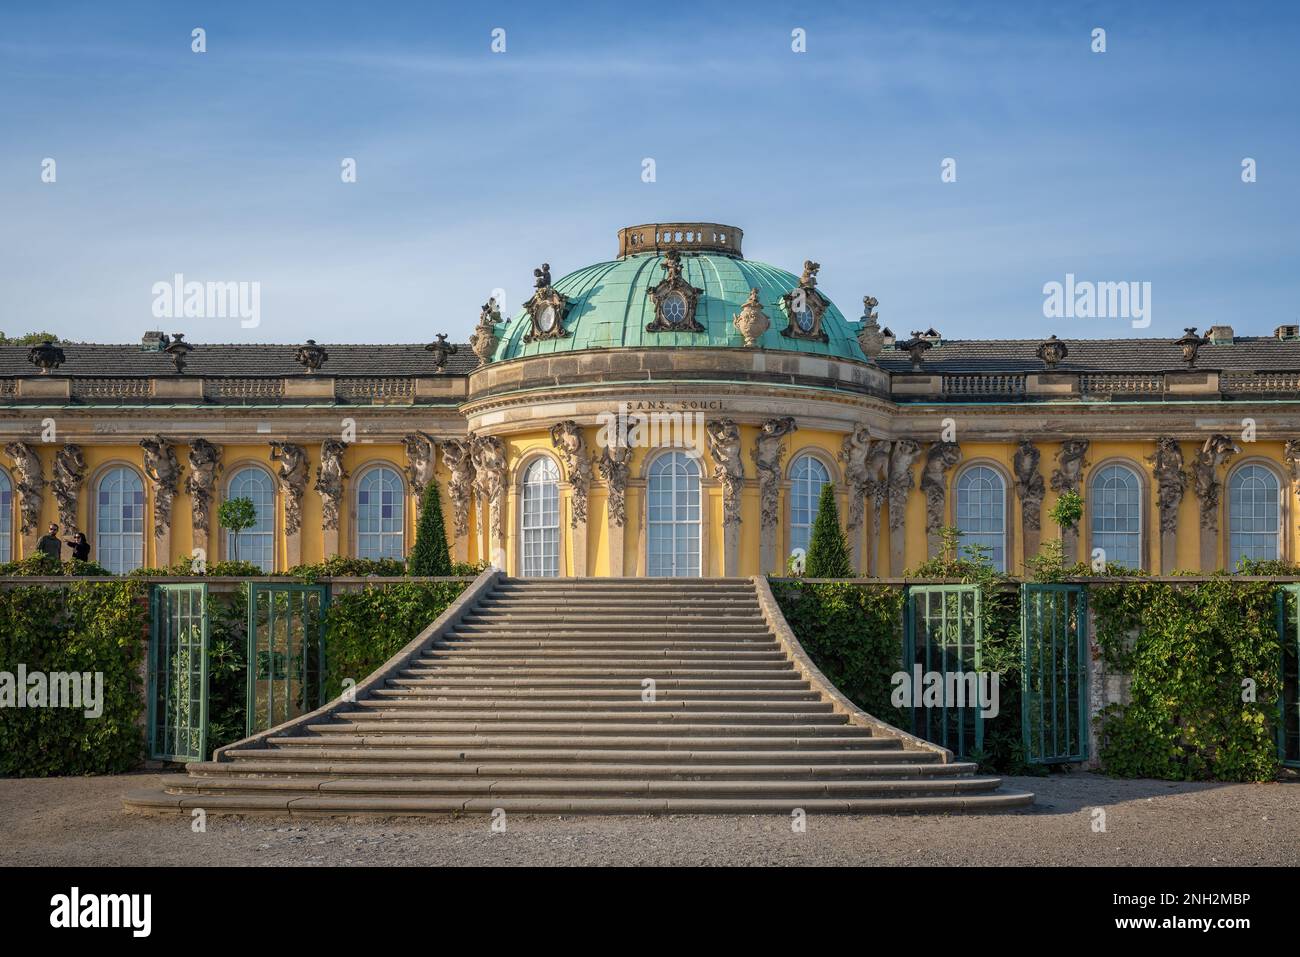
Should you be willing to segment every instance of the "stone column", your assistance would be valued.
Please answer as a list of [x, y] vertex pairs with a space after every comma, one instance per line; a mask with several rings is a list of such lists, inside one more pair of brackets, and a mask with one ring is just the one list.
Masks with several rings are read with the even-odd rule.
[[507, 463], [504, 443], [499, 437], [479, 435], [471, 438], [471, 451], [474, 470], [474, 487], [477, 494], [481, 516], [486, 517], [485, 542], [485, 560], [501, 568], [505, 562], [505, 485], [507, 477]]
[[[1059, 493], [1079, 491], [1083, 470], [1088, 466], [1086, 456], [1089, 446], [1089, 440], [1064, 440], [1057, 454], [1058, 467], [1052, 475], [1051, 488]], [[1063, 559], [1066, 566], [1072, 565], [1078, 561], [1078, 526], [1072, 528], [1062, 529]]]
[[[450, 473], [448, 484], [448, 499], [452, 514], [451, 526], [453, 530], [452, 555], [454, 561], [464, 563], [469, 561], [469, 548], [474, 479], [472, 457], [472, 436], [462, 440], [450, 439], [441, 443], [443, 461]], [[487, 524], [479, 519], [473, 523], [476, 528]]]
[[217, 559], [211, 547], [211, 509], [218, 477], [222, 468], [220, 461], [222, 450], [205, 439], [197, 438], [191, 441], [188, 459], [189, 469], [185, 482], [185, 489], [191, 500], [193, 545], [192, 559], [202, 556], [205, 562], [211, 563]]
[[863, 542], [865, 531], [865, 504], [871, 489], [871, 477], [868, 463], [872, 442], [867, 428], [861, 427], [843, 437], [839, 458], [845, 465], [845, 484], [848, 496], [847, 507], [847, 527], [851, 552], [851, 561], [856, 574], [862, 575], [864, 571]]
[[906, 571], [906, 509], [908, 496], [915, 483], [911, 468], [920, 454], [920, 445], [913, 439], [900, 439], [893, 444], [889, 461], [888, 495], [889, 503], [890, 576], [901, 577]]
[[155, 551], [153, 565], [157, 567], [165, 567], [171, 564], [170, 531], [174, 498], [178, 489], [181, 470], [174, 451], [169, 442], [161, 434], [140, 440], [140, 445], [144, 451], [144, 471], [149, 481], [153, 495], [154, 539]]
[[1157, 440], [1157, 450], [1146, 460], [1152, 463], [1157, 486], [1161, 550], [1161, 575], [1172, 575], [1177, 566], [1177, 544], [1178, 512], [1185, 490], [1187, 477], [1183, 469], [1183, 455], [1178, 442], [1171, 437], [1162, 437]]
[[[1021, 505], [1022, 546], [1023, 566], [1027, 566], [1028, 561], [1039, 553], [1041, 534], [1041, 507], [1045, 492], [1045, 481], [1039, 470], [1040, 452], [1028, 439], [1022, 439], [1014, 456], [1013, 465], [1016, 492]], [[1008, 555], [1008, 570], [1013, 567]]]
[[920, 484], [926, 500], [927, 556], [932, 559], [938, 557], [941, 544], [940, 530], [946, 523], [946, 510], [947, 472], [961, 460], [962, 453], [957, 442], [942, 441], [932, 444], [927, 454]]
[[36, 544], [41, 534], [40, 523], [45, 481], [39, 457], [31, 447], [24, 443], [15, 441], [5, 445], [4, 452], [12, 459], [16, 476], [15, 488], [19, 508], [22, 549], [22, 557], [27, 558], [36, 554]]
[[320, 494], [322, 502], [323, 558], [327, 559], [339, 553], [339, 537], [340, 509], [343, 498], [345, 481], [349, 476], [343, 465], [343, 456], [348, 445], [340, 440], [329, 439], [322, 443], [320, 464], [317, 468], [315, 490]]
[[1198, 453], [1192, 468], [1194, 483], [1200, 506], [1200, 571], [1204, 574], [1210, 574], [1220, 567], [1221, 559], [1219, 531], [1219, 515], [1222, 484], [1219, 479], [1219, 475], [1229, 458], [1241, 450], [1226, 435], [1216, 434], [1208, 438]]
[[777, 560], [776, 542], [780, 511], [781, 464], [785, 451], [782, 439], [797, 429], [794, 419], [790, 417], [768, 419], [763, 423], [751, 454], [755, 463], [759, 489], [760, 515], [760, 572], [766, 574], [776, 570]]
[[[719, 482], [722, 492], [723, 563], [723, 576], [728, 577], [737, 576], [739, 569], [740, 511], [744, 474], [739, 426], [731, 419], [709, 420], [705, 424], [709, 452], [714, 462], [713, 476]], [[704, 549], [704, 562], [708, 557], [708, 550]], [[701, 574], [706, 573], [702, 562]]]
[[301, 531], [302, 513], [302, 501], [308, 478], [308, 460], [305, 450], [300, 446], [291, 443], [271, 442], [271, 460], [277, 463], [277, 476], [283, 504], [286, 541], [286, 569], [302, 563]]
[[626, 493], [630, 470], [632, 448], [625, 446], [604, 447], [596, 466], [607, 487], [607, 525], [610, 577], [621, 577], [625, 574], [624, 565], [625, 529], [627, 516]]
[[563, 460], [570, 490], [570, 523], [574, 573], [575, 577], [587, 576], [588, 538], [588, 511], [589, 493], [593, 472], [582, 430], [574, 420], [565, 420], [552, 426], [550, 432], [553, 446]]

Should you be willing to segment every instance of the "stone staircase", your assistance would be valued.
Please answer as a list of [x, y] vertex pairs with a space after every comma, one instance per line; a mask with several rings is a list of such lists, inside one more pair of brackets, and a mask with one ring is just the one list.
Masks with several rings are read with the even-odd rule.
[[424, 814], [458, 812], [626, 813], [792, 813], [1002, 810], [1031, 804], [1032, 794], [1012, 793], [947, 752], [865, 715], [828, 685], [794, 640], [761, 579], [513, 579], [485, 575], [421, 637], [358, 687], [355, 702], [336, 701], [315, 713], [219, 751], [215, 761], [196, 763], [164, 789], [131, 793], [125, 805], [134, 811], [297, 815]]

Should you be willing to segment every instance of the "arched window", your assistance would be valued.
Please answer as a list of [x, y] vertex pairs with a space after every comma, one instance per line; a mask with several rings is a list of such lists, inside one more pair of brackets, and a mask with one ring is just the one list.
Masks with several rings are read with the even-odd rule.
[[829, 472], [824, 464], [812, 455], [802, 454], [795, 458], [790, 469], [791, 483], [790, 512], [790, 539], [789, 548], [792, 553], [797, 548], [807, 551], [822, 489], [830, 480]]
[[274, 543], [275, 491], [273, 477], [263, 468], [252, 466], [239, 469], [234, 473], [228, 484], [227, 499], [245, 498], [251, 500], [254, 506], [256, 521], [252, 527], [239, 532], [238, 536], [231, 532], [226, 532], [226, 558], [256, 563], [264, 572], [270, 573], [274, 571], [275, 554]]
[[681, 450], [660, 454], [650, 465], [647, 483], [648, 576], [700, 576], [700, 523], [701, 513], [700, 490], [700, 470], [696, 460]]
[[991, 565], [1000, 572], [1006, 571], [1006, 489], [1002, 476], [993, 468], [976, 465], [964, 469], [959, 475], [956, 485], [956, 526], [962, 533], [961, 544], [963, 548], [973, 545], [984, 546]]
[[559, 522], [559, 471], [554, 461], [544, 455], [531, 463], [525, 471], [522, 489], [522, 574], [526, 577], [553, 577], [559, 574], [560, 531]]
[[145, 495], [142, 479], [133, 469], [118, 466], [110, 469], [99, 479], [97, 490], [96, 513], [96, 560], [113, 574], [125, 574], [143, 565]]
[[1245, 464], [1234, 470], [1228, 481], [1229, 567], [1234, 570], [1242, 558], [1253, 560], [1276, 560], [1280, 558], [1281, 507], [1280, 483], [1276, 474], [1270, 469], [1261, 465]]
[[1130, 468], [1120, 465], [1108, 465], [1097, 471], [1092, 480], [1090, 501], [1091, 511], [1091, 547], [1104, 549], [1106, 563], [1122, 565], [1133, 570], [1141, 567], [1141, 486], [1137, 474]]
[[6, 472], [0, 469], [0, 562], [7, 562], [12, 560], [13, 502], [13, 488], [11, 480]]
[[404, 494], [402, 481], [396, 471], [387, 467], [377, 467], [366, 472], [358, 482], [357, 491], [357, 556], [366, 559], [394, 558], [401, 559], [404, 555]]

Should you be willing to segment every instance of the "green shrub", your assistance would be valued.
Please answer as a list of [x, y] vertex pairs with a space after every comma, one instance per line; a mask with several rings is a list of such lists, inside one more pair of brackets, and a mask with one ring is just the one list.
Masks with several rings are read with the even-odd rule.
[[839, 520], [833, 483], [822, 485], [817, 513], [811, 534], [805, 570], [806, 578], [846, 578], [854, 576], [847, 541]]
[[[1131, 674], [1130, 703], [1107, 706], [1100, 717], [1100, 759], [1104, 771], [1117, 776], [1188, 780], [1263, 781], [1272, 779], [1278, 771], [1275, 731], [1278, 698], [1281, 692], [1280, 648], [1276, 622], [1276, 586], [1266, 582], [1246, 582], [1220, 575], [1203, 583], [1180, 585], [1143, 580], [1091, 586], [1089, 601], [1096, 620], [1096, 638], [1108, 672]], [[1255, 701], [1243, 700], [1243, 681], [1253, 682]], [[1277, 568], [1270, 573], [1294, 574]]]
[[111, 577], [113, 573], [95, 562], [85, 562], [73, 559], [61, 562], [42, 553], [38, 553], [23, 559], [0, 564], [0, 576], [46, 576]]
[[838, 689], [867, 712], [895, 725], [903, 718], [890, 702], [891, 676], [899, 670], [902, 657], [901, 621], [902, 593], [901, 588], [859, 584], [772, 580], [772, 592], [788, 623], [815, 664]]
[[446, 536], [438, 486], [436, 480], [431, 480], [425, 490], [422, 501], [416, 537], [408, 563], [409, 574], [413, 576], [447, 576], [451, 574], [451, 560]]
[[21, 663], [30, 672], [103, 672], [103, 714], [97, 718], [87, 718], [81, 708], [0, 708], [0, 775], [45, 776], [57, 774], [117, 773], [137, 767], [144, 751], [140, 719], [144, 712], [144, 691], [140, 678], [142, 660], [147, 648], [147, 606], [145, 585], [125, 580], [111, 583], [73, 583], [65, 587], [21, 586], [0, 590], [0, 670], [14, 674]]
[[405, 562], [400, 559], [372, 559], [354, 558], [335, 555], [320, 563], [299, 565], [291, 568], [287, 574], [309, 583], [314, 583], [322, 578], [335, 577], [403, 577], [405, 573]]
[[341, 693], [343, 680], [350, 678], [359, 683], [435, 620], [467, 588], [468, 582], [448, 581], [444, 582], [401, 582], [367, 587], [357, 591], [337, 592], [332, 595], [326, 618], [326, 699], [332, 699]]

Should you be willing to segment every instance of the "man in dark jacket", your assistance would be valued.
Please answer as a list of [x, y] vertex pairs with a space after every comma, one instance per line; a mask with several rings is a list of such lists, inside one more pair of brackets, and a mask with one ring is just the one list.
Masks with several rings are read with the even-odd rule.
[[59, 525], [51, 523], [47, 533], [37, 541], [37, 550], [56, 561], [61, 561], [61, 554], [62, 544], [58, 537]]

